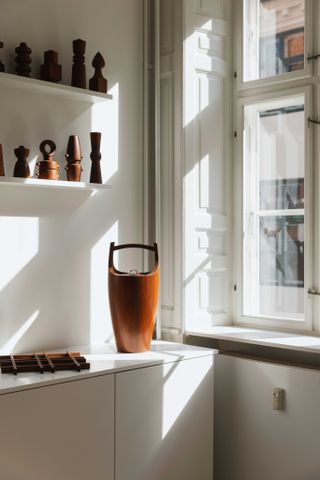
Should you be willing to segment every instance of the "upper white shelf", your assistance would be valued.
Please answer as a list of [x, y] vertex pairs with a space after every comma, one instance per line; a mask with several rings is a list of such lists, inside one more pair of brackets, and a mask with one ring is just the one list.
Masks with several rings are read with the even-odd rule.
[[112, 95], [92, 91], [58, 83], [54, 83], [31, 78], [24, 77], [12, 74], [0, 72], [0, 86], [4, 86], [12, 88], [15, 88], [32, 91], [34, 93], [64, 97], [70, 100], [74, 100], [93, 104], [96, 103], [112, 99]]
[[66, 190], [90, 191], [94, 191], [107, 189], [111, 189], [111, 186], [106, 184], [100, 184], [81, 182], [75, 182], [60, 180], [46, 180], [31, 178], [23, 179], [25, 178], [9, 177], [0, 177], [0, 187], [5, 186], [32, 187], [45, 188], [50, 189], [50, 188]]

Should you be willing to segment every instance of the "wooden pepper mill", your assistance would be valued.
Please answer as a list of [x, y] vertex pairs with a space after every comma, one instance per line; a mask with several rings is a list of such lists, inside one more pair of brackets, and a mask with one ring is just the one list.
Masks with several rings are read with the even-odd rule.
[[0, 144], [0, 176], [5, 176], [4, 165], [3, 155], [2, 144]]
[[[5, 72], [5, 67], [1, 60], [0, 61], [0, 72]], [[3, 42], [0, 41], [0, 49], [3, 48], [4, 45]]]
[[43, 156], [43, 160], [37, 163], [39, 170], [36, 176], [40, 179], [55, 180], [59, 180], [59, 175], [58, 171], [59, 169], [59, 165], [57, 161], [52, 158], [56, 150], [56, 144], [51, 140], [45, 140], [40, 144], [39, 149]]
[[58, 53], [52, 50], [44, 52], [44, 63], [40, 67], [40, 79], [46, 81], [57, 83], [57, 82], [61, 81], [62, 77], [62, 66], [58, 62]]
[[90, 132], [91, 146], [92, 150], [90, 156], [92, 162], [91, 166], [90, 179], [90, 183], [97, 183], [101, 184], [102, 180], [100, 164], [101, 158], [100, 148], [101, 140], [101, 132]]
[[15, 70], [17, 75], [26, 77], [30, 77], [31, 71], [31, 65], [32, 61], [31, 56], [32, 51], [25, 42], [22, 42], [15, 50], [15, 51], [17, 55], [15, 58], [16, 65]]
[[29, 155], [30, 151], [29, 149], [24, 147], [25, 146], [19, 146], [18, 148], [14, 149], [14, 153], [17, 158], [14, 168], [13, 176], [15, 177], [28, 178], [30, 177], [30, 171], [29, 166], [27, 160], [26, 160]]
[[95, 71], [94, 75], [89, 81], [89, 89], [95, 91], [103, 93], [107, 93], [107, 80], [103, 77], [102, 72], [102, 68], [105, 67], [105, 62], [103, 57], [99, 51], [94, 57], [92, 63], [93, 68], [94, 67]]
[[81, 178], [81, 174], [82, 170], [81, 163], [82, 157], [79, 137], [76, 135], [71, 135], [69, 138], [65, 157], [67, 162], [67, 166], [65, 167], [67, 175], [67, 180], [72, 181], [79, 182]]
[[79, 39], [73, 41], [73, 49], [74, 57], [73, 55], [72, 76], [71, 85], [75, 87], [86, 89], [86, 70], [84, 62], [85, 60], [85, 55], [86, 41]]

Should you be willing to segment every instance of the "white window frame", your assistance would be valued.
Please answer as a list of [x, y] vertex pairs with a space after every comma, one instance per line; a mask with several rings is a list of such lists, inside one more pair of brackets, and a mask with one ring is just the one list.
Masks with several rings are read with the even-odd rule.
[[[313, 327], [313, 302], [307, 291], [312, 284], [313, 274], [311, 266], [311, 260], [313, 249], [311, 223], [312, 217], [312, 128], [308, 124], [308, 118], [311, 114], [311, 87], [307, 86], [286, 90], [280, 90], [239, 99], [237, 103], [237, 122], [239, 134], [235, 143], [234, 154], [234, 189], [235, 193], [234, 222], [234, 234], [235, 278], [236, 289], [235, 314], [234, 324], [245, 326], [256, 326], [289, 330], [299, 330], [310, 331]], [[310, 252], [305, 258], [305, 278], [304, 297], [305, 313], [304, 320], [280, 319], [263, 316], [248, 316], [243, 314], [243, 307], [244, 287], [243, 282], [244, 272], [243, 268], [244, 262], [243, 254], [244, 242], [243, 220], [244, 210], [244, 197], [243, 193], [244, 175], [244, 160], [243, 155], [244, 143], [243, 139], [244, 127], [244, 106], [280, 99], [292, 98], [300, 95], [304, 95], [305, 121], [305, 208], [304, 214], [305, 228], [305, 251]]]
[[305, 21], [304, 46], [305, 68], [300, 70], [260, 79], [243, 82], [244, 74], [243, 67], [244, 63], [243, 52], [243, 41], [244, 37], [243, 28], [243, 4], [245, 0], [237, 0], [234, 4], [234, 13], [236, 37], [237, 41], [234, 43], [235, 47], [235, 56], [236, 60], [235, 65], [234, 72], [236, 79], [236, 88], [238, 92], [249, 90], [265, 86], [268, 87], [285, 83], [292, 82], [298, 79], [300, 80], [304, 79], [311, 78], [313, 74], [313, 61], [308, 62], [307, 58], [314, 53], [313, 46], [313, 21], [315, 10], [313, 0], [305, 0]]

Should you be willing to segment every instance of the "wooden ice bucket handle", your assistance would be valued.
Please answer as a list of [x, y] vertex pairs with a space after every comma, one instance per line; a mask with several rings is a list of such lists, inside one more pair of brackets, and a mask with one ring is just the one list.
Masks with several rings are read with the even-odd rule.
[[[109, 302], [112, 321], [115, 338], [118, 351], [129, 353], [148, 351], [150, 347], [154, 326], [158, 300], [159, 278], [159, 269], [158, 252], [157, 243], [152, 246], [137, 244], [126, 244], [115, 246], [113, 241], [110, 245], [109, 257], [108, 280]], [[114, 251], [128, 248], [140, 248], [155, 252], [155, 263], [153, 268], [150, 272], [142, 273], [121, 272], [114, 267], [113, 257]]]

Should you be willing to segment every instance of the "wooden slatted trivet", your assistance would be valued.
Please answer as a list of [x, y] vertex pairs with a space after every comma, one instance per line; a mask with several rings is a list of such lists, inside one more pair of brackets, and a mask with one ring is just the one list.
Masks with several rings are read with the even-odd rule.
[[90, 363], [87, 362], [85, 357], [78, 352], [67, 352], [65, 353], [43, 353], [24, 355], [14, 355], [0, 356], [1, 373], [12, 373], [15, 375], [20, 372], [38, 372], [42, 373], [47, 372], [53, 372], [60, 370], [75, 370], [79, 371], [90, 368]]

